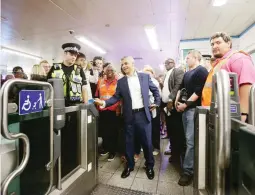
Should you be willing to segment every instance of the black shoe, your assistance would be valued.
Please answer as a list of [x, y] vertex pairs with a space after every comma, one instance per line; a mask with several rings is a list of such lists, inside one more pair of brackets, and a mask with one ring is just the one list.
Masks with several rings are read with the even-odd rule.
[[155, 174], [153, 168], [146, 168], [146, 174], [148, 178], [148, 179], [152, 180], [154, 178]]
[[100, 152], [101, 157], [102, 156], [104, 156], [108, 154], [110, 152], [107, 152], [103, 150]]
[[130, 171], [131, 172], [135, 169], [131, 168], [125, 168], [121, 175], [121, 178], [126, 178], [130, 175]]
[[172, 163], [173, 162], [173, 158], [174, 157], [170, 156], [168, 161], [170, 162], [168, 163]]
[[166, 150], [164, 153], [164, 155], [171, 155], [171, 153], [172, 155], [171, 150]]
[[114, 160], [115, 156], [115, 154], [114, 153], [110, 153], [108, 157], [108, 161], [110, 162]]
[[180, 186], [186, 186], [190, 185], [190, 184], [192, 181], [192, 176], [185, 174], [183, 174], [179, 180], [178, 183]]

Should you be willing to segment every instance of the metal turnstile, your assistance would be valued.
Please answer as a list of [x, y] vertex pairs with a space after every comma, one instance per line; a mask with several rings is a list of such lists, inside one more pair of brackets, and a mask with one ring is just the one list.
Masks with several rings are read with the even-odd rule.
[[[214, 78], [214, 82], [212, 98], [212, 102], [209, 114], [209, 121], [207, 131], [208, 138], [207, 143], [207, 158], [206, 167], [207, 171], [206, 178], [206, 190], [209, 194], [222, 195], [229, 194], [233, 195], [254, 194], [255, 188], [253, 187], [255, 183], [254, 168], [250, 165], [254, 163], [254, 157], [252, 151], [247, 149], [247, 147], [254, 148], [255, 146], [254, 137], [254, 126], [243, 122], [241, 120], [238, 85], [237, 80], [237, 76], [234, 74], [228, 74], [224, 71], [220, 71]], [[250, 93], [250, 102], [249, 121], [251, 124], [254, 119], [254, 97], [255, 87], [253, 86]], [[249, 134], [250, 139], [246, 138]]]
[[[1, 195], [14, 194], [18, 195], [37, 194], [72, 194], [79, 195], [90, 194], [97, 184], [98, 176], [97, 151], [97, 123], [98, 113], [94, 105], [87, 105], [83, 104], [69, 107], [63, 107], [62, 101], [64, 97], [60, 97], [59, 90], [63, 85], [59, 80], [51, 81], [51, 83], [31, 81], [15, 79], [7, 81], [3, 86], [1, 90], [1, 104], [0, 108], [1, 132], [1, 148], [0, 152], [3, 171], [1, 169]], [[45, 107], [42, 111], [21, 116], [17, 112], [17, 104], [8, 103], [8, 97], [11, 86], [21, 84], [23, 89], [29, 88], [29, 90], [35, 91], [39, 88], [48, 88], [49, 96], [45, 97], [46, 102]], [[75, 157], [75, 163], [69, 163], [68, 159], [61, 159], [61, 155], [68, 152], [64, 150], [63, 141], [68, 141], [67, 135], [60, 130], [67, 125], [68, 121], [65, 120], [65, 116], [69, 116], [69, 114], [75, 116], [77, 129], [73, 129], [77, 141], [76, 145], [77, 151], [72, 152], [77, 154]], [[24, 141], [24, 144], [17, 140], [20, 139]]]
[[[30, 81], [19, 79], [7, 80], [2, 87], [0, 93], [0, 104], [1, 136], [1, 148], [7, 152], [1, 155], [2, 166], [6, 171], [3, 175], [1, 171], [1, 195], [18, 194], [16, 195], [27, 194], [27, 189], [31, 190], [31, 194], [40, 192], [43, 193], [47, 193], [51, 190], [53, 183], [53, 169], [45, 169], [46, 164], [52, 161], [53, 157], [53, 148], [50, 146], [53, 145], [52, 130], [53, 125], [51, 115], [53, 109], [50, 105], [39, 113], [33, 113], [25, 115], [19, 115], [17, 111], [21, 112], [24, 108], [25, 111], [31, 109], [35, 110], [37, 104], [33, 104], [29, 101], [31, 97], [27, 96], [25, 97], [27, 102], [28, 107], [25, 106], [21, 109], [17, 107], [19, 100], [17, 94], [19, 94], [19, 90], [18, 86], [27, 87], [31, 90], [40, 88], [40, 91], [44, 88], [48, 90], [48, 95], [45, 101], [50, 103], [53, 98], [53, 91], [52, 87], [49, 83], [34, 81]], [[30, 125], [30, 131], [26, 127], [27, 121], [34, 121], [36, 118], [40, 120], [42, 125], [38, 127], [36, 123]], [[45, 139], [49, 142], [41, 142], [39, 145], [36, 139], [42, 135], [41, 140]], [[38, 137], [30, 139], [31, 134]], [[14, 102], [10, 103], [10, 98]], [[38, 163], [32, 163], [37, 160]], [[30, 136], [26, 133], [30, 132]], [[44, 128], [46, 124], [47, 129]], [[39, 190], [36, 192], [33, 190]]]

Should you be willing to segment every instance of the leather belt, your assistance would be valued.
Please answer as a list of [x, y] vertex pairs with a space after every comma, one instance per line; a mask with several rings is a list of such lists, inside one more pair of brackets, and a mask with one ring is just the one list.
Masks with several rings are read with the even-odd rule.
[[133, 114], [134, 113], [140, 112], [145, 110], [144, 106], [143, 108], [133, 109], [132, 110]]

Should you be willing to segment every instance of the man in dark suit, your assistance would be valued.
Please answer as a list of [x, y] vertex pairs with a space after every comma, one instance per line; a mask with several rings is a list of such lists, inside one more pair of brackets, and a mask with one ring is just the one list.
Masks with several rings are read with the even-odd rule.
[[184, 132], [182, 122], [182, 114], [176, 111], [175, 107], [174, 109], [174, 104], [178, 90], [180, 89], [181, 84], [183, 80], [184, 72], [182, 68], [183, 67], [176, 68], [175, 66], [175, 62], [172, 58], [168, 58], [165, 62], [166, 73], [163, 85], [162, 94], [162, 102], [163, 102], [162, 106], [163, 108], [167, 107], [166, 120], [166, 125], [171, 147], [171, 150], [167, 151], [165, 151], [165, 155], [171, 155], [169, 158], [169, 162], [174, 162], [178, 164], [180, 161], [180, 156], [184, 149], [184, 145], [185, 141]]
[[[105, 101], [95, 99], [95, 103], [103, 107], [108, 107], [123, 99], [123, 111], [125, 126], [125, 135], [126, 153], [127, 165], [122, 173], [121, 177], [125, 178], [129, 176], [131, 171], [133, 171], [135, 163], [134, 160], [134, 139], [138, 138], [143, 148], [144, 154], [146, 161], [146, 174], [149, 179], [154, 179], [154, 160], [152, 152], [152, 146], [151, 135], [152, 131], [151, 126], [151, 115], [150, 111], [154, 109], [160, 105], [160, 97], [158, 88], [153, 84], [148, 74], [140, 73], [135, 71], [134, 63], [134, 59], [131, 57], [125, 57], [121, 59], [121, 66], [125, 76], [119, 80], [117, 86], [115, 95], [109, 99]], [[149, 90], [152, 92], [155, 100], [153, 105], [149, 106]]]

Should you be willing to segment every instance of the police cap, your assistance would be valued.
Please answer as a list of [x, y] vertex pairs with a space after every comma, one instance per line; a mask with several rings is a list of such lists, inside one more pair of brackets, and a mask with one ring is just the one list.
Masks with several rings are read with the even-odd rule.
[[64, 51], [65, 52], [77, 53], [78, 55], [80, 48], [81, 50], [81, 46], [79, 44], [73, 43], [66, 43], [62, 45], [62, 48]]

